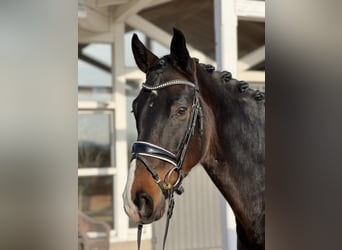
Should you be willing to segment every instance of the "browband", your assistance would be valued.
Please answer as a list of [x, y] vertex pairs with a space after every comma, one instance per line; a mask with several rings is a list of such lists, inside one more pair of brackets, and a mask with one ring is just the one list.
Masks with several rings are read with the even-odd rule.
[[195, 84], [189, 81], [183, 80], [172, 80], [156, 86], [149, 86], [144, 84], [146, 83], [143, 83], [142, 87], [148, 90], [156, 90], [167, 87], [167, 86], [176, 85], [187, 85], [191, 87], [195, 87]]

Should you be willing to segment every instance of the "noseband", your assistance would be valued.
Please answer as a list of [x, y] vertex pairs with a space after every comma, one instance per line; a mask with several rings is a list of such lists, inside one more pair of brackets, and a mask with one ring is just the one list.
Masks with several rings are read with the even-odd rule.
[[[198, 119], [200, 127], [199, 128], [201, 137], [203, 133], [203, 114], [199, 99], [199, 89], [197, 77], [195, 77], [195, 83], [183, 80], [174, 80], [163, 83], [157, 86], [150, 86], [143, 84], [144, 89], [152, 91], [156, 91], [170, 86], [179, 85], [185, 85], [194, 89], [194, 95], [191, 113], [187, 128], [180, 145], [177, 153], [175, 154], [161, 147], [151, 143], [143, 141], [136, 141], [132, 147], [132, 160], [135, 159], [140, 160], [144, 165], [160, 188], [165, 198], [169, 198], [169, 204], [168, 208], [166, 226], [163, 243], [163, 249], [165, 249], [165, 244], [168, 230], [169, 222], [172, 216], [174, 205], [174, 192], [180, 195], [184, 190], [181, 185], [185, 175], [182, 169], [182, 167], [191, 137], [194, 133]], [[171, 164], [173, 166], [167, 173], [163, 182], [160, 178], [157, 173], [145, 157], [146, 156], [155, 158]], [[168, 180], [173, 172], [178, 172], [178, 177], [175, 183], [171, 184]], [[142, 224], [138, 224], [138, 250], [140, 250], [140, 245], [142, 228]]]

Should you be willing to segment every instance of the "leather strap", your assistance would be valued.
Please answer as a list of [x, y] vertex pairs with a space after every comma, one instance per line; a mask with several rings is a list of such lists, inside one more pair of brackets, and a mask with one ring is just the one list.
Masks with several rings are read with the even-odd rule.
[[142, 224], [138, 224], [138, 228], [137, 241], [138, 250], [140, 250], [141, 242], [142, 230], [143, 226]]
[[164, 234], [163, 243], [163, 248], [161, 249], [165, 250], [166, 241], [168, 233], [170, 219], [171, 219], [173, 213], [174, 203], [174, 195], [173, 197], [174, 192], [175, 191], [171, 190], [169, 200], [169, 205], [167, 214], [166, 223]]
[[154, 144], [142, 141], [138, 141], [133, 144], [132, 149], [133, 154], [137, 154], [154, 157], [168, 162], [176, 166], [177, 164], [177, 159], [176, 155], [165, 149]]

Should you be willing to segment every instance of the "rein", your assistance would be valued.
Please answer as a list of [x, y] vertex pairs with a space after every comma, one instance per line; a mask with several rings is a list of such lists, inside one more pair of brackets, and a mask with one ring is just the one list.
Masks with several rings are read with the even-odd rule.
[[[199, 88], [196, 74], [194, 74], [194, 83], [183, 80], [174, 80], [163, 83], [157, 86], [150, 86], [143, 84], [143, 88], [147, 90], [153, 91], [175, 85], [182, 85], [194, 88], [194, 95], [191, 114], [185, 134], [180, 144], [178, 152], [175, 154], [161, 147], [151, 143], [143, 141], [136, 141], [132, 147], [132, 156], [131, 161], [134, 159], [140, 160], [144, 165], [160, 188], [165, 198], [169, 200], [166, 224], [163, 242], [163, 250], [164, 250], [169, 226], [169, 222], [173, 214], [174, 202], [174, 191], [179, 195], [185, 192], [181, 184], [185, 176], [181, 166], [183, 165], [190, 140], [196, 128], [197, 120], [199, 120], [199, 131], [202, 138], [203, 132], [203, 113], [199, 98]], [[172, 164], [173, 166], [167, 173], [163, 181], [160, 178], [157, 173], [145, 157], [147, 156], [161, 160]], [[139, 223], [138, 227], [137, 240], [138, 250], [140, 250], [141, 238], [143, 225]], [[178, 178], [173, 185], [169, 182], [169, 178], [174, 171], [178, 173]]]

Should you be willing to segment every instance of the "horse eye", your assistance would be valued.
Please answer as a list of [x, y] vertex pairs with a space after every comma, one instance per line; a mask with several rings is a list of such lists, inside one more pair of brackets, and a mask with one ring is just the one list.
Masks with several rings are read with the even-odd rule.
[[177, 111], [178, 114], [180, 115], [184, 115], [186, 112], [187, 111], [187, 107], [180, 107]]

